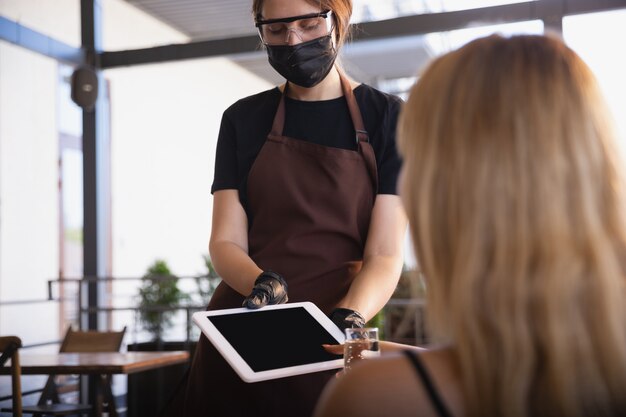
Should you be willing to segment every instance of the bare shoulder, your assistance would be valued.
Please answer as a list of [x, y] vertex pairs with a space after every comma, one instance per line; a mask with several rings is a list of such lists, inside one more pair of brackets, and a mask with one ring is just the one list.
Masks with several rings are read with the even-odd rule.
[[[461, 383], [461, 374], [456, 360], [450, 349], [426, 349], [419, 353], [421, 359], [433, 383], [435, 389], [438, 393], [447, 408], [454, 416], [461, 417], [465, 415], [464, 410], [464, 405], [462, 388]], [[431, 401], [428, 397], [428, 408], [432, 410]], [[420, 380], [420, 385], [425, 395], [424, 387]]]
[[[315, 417], [370, 417], [385, 415], [391, 415], [399, 417], [410, 416], [420, 416], [424, 417], [437, 416], [423, 386], [414, 369], [405, 355], [399, 352], [376, 359], [364, 361], [353, 368], [349, 373], [338, 378], [330, 383], [326, 388], [320, 400]], [[440, 383], [450, 383], [445, 357], [433, 352], [426, 352], [420, 351], [420, 355], [428, 368], [432, 368], [433, 377], [439, 389]], [[448, 394], [448, 386], [442, 396], [445, 400], [454, 401], [457, 396]], [[456, 404], [451, 404], [449, 408], [455, 416], [459, 416]], [[443, 371], [443, 378], [438, 374]]]
[[[414, 376], [406, 371], [406, 359], [399, 354], [391, 354], [381, 358], [364, 361], [356, 365], [350, 372], [339, 377], [330, 383], [323, 393], [317, 408], [316, 417], [363, 417], [389, 415], [400, 417], [412, 414], [408, 412], [413, 398], [405, 396], [413, 385]], [[407, 408], [405, 413], [398, 413], [400, 405]], [[410, 401], [395, 401], [396, 398], [411, 398]]]

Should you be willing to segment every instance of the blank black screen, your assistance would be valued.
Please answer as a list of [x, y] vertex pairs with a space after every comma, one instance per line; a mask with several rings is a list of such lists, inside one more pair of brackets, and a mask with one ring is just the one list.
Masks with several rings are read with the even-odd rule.
[[285, 309], [269, 310], [262, 310], [251, 313], [232, 314], [207, 317], [241, 356], [253, 371], [257, 372], [332, 360], [340, 358], [341, 356], [330, 354], [323, 349], [322, 344], [337, 344], [336, 340], [302, 307]]

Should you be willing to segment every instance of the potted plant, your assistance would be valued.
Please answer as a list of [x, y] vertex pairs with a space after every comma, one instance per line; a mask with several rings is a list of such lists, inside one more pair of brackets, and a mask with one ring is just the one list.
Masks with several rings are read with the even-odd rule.
[[[163, 335], [173, 324], [173, 320], [176, 310], [168, 310], [162, 311], [161, 309], [188, 305], [192, 302], [205, 307], [219, 282], [219, 278], [208, 255], [203, 255], [207, 270], [205, 274], [195, 278], [197, 294], [191, 297], [183, 292], [178, 288], [178, 278], [172, 272], [164, 260], [156, 260], [148, 269], [146, 273], [142, 278], [142, 284], [139, 290], [139, 319], [144, 329], [152, 335], [154, 341], [128, 345], [128, 351], [187, 350], [193, 358], [196, 341], [163, 341]], [[160, 369], [129, 375], [127, 401], [133, 406], [128, 408], [131, 412], [128, 417], [151, 415], [155, 416], [166, 406], [168, 401], [184, 379], [189, 364], [181, 364]]]
[[[151, 341], [131, 344], [127, 346], [128, 351], [163, 351], [190, 350], [189, 344], [185, 341], [164, 341], [163, 337], [166, 331], [172, 327], [174, 317], [178, 311], [174, 309], [188, 301], [190, 297], [178, 288], [178, 278], [171, 271], [166, 261], [158, 258], [147, 269], [138, 292], [139, 321], [143, 329], [150, 333], [152, 337]], [[158, 410], [162, 408], [171, 394], [185, 374], [188, 364], [182, 364], [128, 376], [128, 385], [127, 402], [133, 406], [128, 409], [137, 412], [129, 417], [144, 415], [157, 415]]]
[[173, 317], [176, 313], [176, 310], [166, 310], [169, 308], [174, 308], [179, 306], [185, 301], [190, 298], [178, 288], [178, 278], [172, 274], [165, 260], [158, 259], [148, 268], [147, 272], [142, 278], [142, 284], [139, 290], [139, 296], [140, 300], [139, 305], [140, 309], [139, 311], [140, 321], [144, 329], [151, 333], [154, 341], [162, 341], [163, 333], [173, 325]]

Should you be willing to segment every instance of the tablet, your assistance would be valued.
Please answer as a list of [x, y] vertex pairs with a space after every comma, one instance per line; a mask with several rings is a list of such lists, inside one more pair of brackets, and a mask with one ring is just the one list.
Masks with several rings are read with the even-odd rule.
[[339, 344], [344, 342], [345, 336], [317, 306], [310, 302], [300, 302], [287, 304], [271, 305], [255, 310], [240, 308], [197, 312], [192, 315], [194, 322], [241, 378], [244, 382], [254, 382], [339, 368], [343, 366], [342, 358], [323, 349], [322, 344]]

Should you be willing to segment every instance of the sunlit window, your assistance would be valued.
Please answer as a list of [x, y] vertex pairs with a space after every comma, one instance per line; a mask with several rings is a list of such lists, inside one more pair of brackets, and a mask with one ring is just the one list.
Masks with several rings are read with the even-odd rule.
[[539, 20], [529, 21], [467, 28], [445, 32], [434, 33], [426, 35], [427, 42], [436, 56], [458, 48], [467, 43], [475, 39], [493, 34], [500, 34], [504, 36], [512, 36], [518, 34], [543, 34], [543, 22]]
[[[500, 34], [504, 36], [510, 36], [518, 34], [542, 34], [544, 30], [543, 21], [538, 20], [534, 21], [530, 21], [466, 28], [457, 30], [427, 34], [423, 37], [426, 48], [431, 57], [435, 57], [458, 48], [467, 43], [475, 39], [492, 34]], [[377, 87], [386, 92], [398, 95], [402, 98], [406, 99], [411, 86], [415, 81], [416, 77], [401, 77], [403, 78], [379, 80]], [[425, 66], [430, 61], [427, 60], [422, 63], [421, 67]]]
[[578, 53], [592, 69], [598, 80], [615, 119], [618, 130], [621, 136], [621, 142], [623, 153], [626, 157], [626, 54], [623, 43], [626, 38], [626, 10], [615, 11], [566, 17], [563, 22], [563, 34], [568, 45]]
[[402, 16], [450, 11], [463, 10], [523, 2], [520, 0], [389, 0], [385, 1], [377, 0], [354, 0], [353, 5], [353, 14], [352, 18], [355, 23], [362, 22], [384, 20]]

